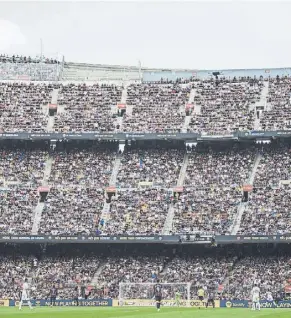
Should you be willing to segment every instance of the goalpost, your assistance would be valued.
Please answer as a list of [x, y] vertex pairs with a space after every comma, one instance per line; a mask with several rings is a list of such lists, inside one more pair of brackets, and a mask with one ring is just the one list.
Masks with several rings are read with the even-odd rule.
[[[156, 302], [155, 303], [154, 291], [154, 287], [157, 283], [119, 283], [119, 306], [154, 306]], [[179, 306], [184, 307], [190, 306], [190, 291], [191, 283], [159, 283], [162, 287], [162, 306], [177, 306], [176, 299], [177, 293], [180, 300], [179, 301]]]

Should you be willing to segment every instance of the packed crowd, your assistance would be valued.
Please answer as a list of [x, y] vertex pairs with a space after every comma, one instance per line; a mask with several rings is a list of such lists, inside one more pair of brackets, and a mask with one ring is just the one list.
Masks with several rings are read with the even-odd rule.
[[48, 117], [47, 112], [47, 105], [51, 100], [51, 95], [54, 85], [34, 84], [33, 83], [27, 84], [13, 82], [15, 83], [0, 83], [0, 108], [1, 112], [0, 117], [0, 132], [16, 132], [20, 131], [29, 132], [43, 132], [47, 130]]
[[282, 181], [287, 181], [291, 179], [291, 171], [290, 167], [291, 163], [291, 148], [287, 145], [277, 147], [265, 147], [261, 152], [261, 157], [257, 171], [256, 170], [255, 180], [254, 180], [256, 188], [266, 188], [273, 187], [275, 188], [281, 185]]
[[[261, 288], [261, 297], [264, 298], [266, 292], [271, 291], [274, 297], [279, 292], [283, 291], [290, 278], [290, 256], [239, 256], [235, 255], [224, 256], [223, 251], [221, 256], [209, 255], [201, 256], [185, 255], [145, 255], [113, 256], [97, 255], [77, 256], [43, 256], [39, 257], [31, 256], [0, 256], [0, 299], [10, 298], [19, 299], [19, 293], [24, 277], [28, 278], [31, 285], [35, 287], [31, 292], [31, 297], [39, 299], [49, 299], [50, 288], [54, 285], [58, 288], [58, 299], [72, 298], [74, 287], [79, 285], [80, 291], [79, 297], [84, 298], [85, 289], [89, 289], [91, 298], [95, 296], [103, 298], [121, 298], [125, 299], [146, 298], [151, 299], [153, 296], [152, 285], [138, 285], [142, 283], [156, 283], [157, 279], [164, 283], [177, 284], [171, 286], [163, 285], [163, 299], [173, 298], [176, 290], [184, 292], [186, 297], [187, 283], [190, 283], [190, 299], [197, 299], [197, 290], [202, 287], [206, 290], [214, 292], [216, 299], [250, 299], [251, 291], [255, 283]], [[125, 286], [120, 289], [120, 284], [124, 282]]]
[[60, 152], [55, 152], [53, 155], [53, 163], [49, 183], [61, 187], [69, 187], [72, 185], [77, 185], [80, 187], [89, 186], [97, 188], [103, 188], [109, 185], [109, 181], [114, 161], [114, 152], [109, 149], [104, 150], [92, 148], [88, 150], [84, 149], [71, 149]]
[[194, 84], [195, 89], [194, 106], [200, 106], [201, 112], [193, 114], [189, 127], [189, 131], [199, 132], [203, 134], [224, 133], [229, 133], [240, 130], [253, 130], [254, 126], [255, 114], [253, 107], [256, 102], [260, 100], [261, 91], [263, 86], [263, 81], [252, 80], [244, 82], [237, 80], [230, 80], [222, 79], [218, 80], [200, 81]]
[[91, 148], [90, 150], [82, 149], [72, 149], [61, 152], [57, 152], [53, 154], [53, 162], [50, 177], [48, 181], [51, 188], [43, 210], [39, 231], [42, 234], [66, 235], [89, 234], [99, 234], [98, 229], [103, 206], [105, 201], [104, 189], [109, 183], [114, 157], [113, 151], [100, 149], [98, 150]]
[[291, 160], [290, 151], [290, 147], [286, 145], [287, 146], [273, 147], [266, 148], [261, 151], [260, 158], [254, 181], [254, 189], [250, 196], [249, 202], [245, 209], [240, 226], [239, 233], [244, 234], [270, 234], [268, 235], [290, 233], [291, 227], [291, 215], [289, 209], [289, 204], [291, 196], [290, 179], [290, 164]]
[[137, 187], [141, 183], [146, 183], [151, 184], [154, 186], [162, 186], [167, 187], [176, 186], [179, 175], [180, 169], [183, 163], [184, 153], [182, 150], [172, 149], [167, 150], [161, 149], [141, 150], [143, 149], [133, 150], [129, 149], [124, 152], [121, 164], [117, 178], [117, 183], [119, 187], [126, 188]]
[[291, 102], [291, 97], [290, 95], [291, 91], [290, 87], [291, 83], [291, 79], [289, 77], [283, 78], [269, 79], [269, 90], [267, 103], [268, 105], [268, 110], [264, 111], [261, 118], [261, 128], [264, 130], [291, 130], [291, 110], [290, 106]]
[[37, 150], [17, 149], [13, 151], [8, 149], [0, 149], [0, 187], [12, 185], [30, 186], [34, 186], [40, 185], [43, 179], [44, 175], [45, 162], [48, 156], [48, 151]]
[[[109, 297], [114, 298], [118, 298], [119, 290], [119, 283], [151, 283], [156, 282], [157, 277], [161, 274], [168, 259], [160, 256], [150, 257], [142, 256], [136, 257], [113, 257], [107, 258], [106, 263], [102, 270], [100, 275], [98, 278], [98, 285], [104, 287], [107, 291]], [[135, 291], [136, 286], [133, 286], [131, 292]]]
[[[101, 259], [95, 256], [77, 257], [72, 258], [63, 256], [59, 258], [53, 257], [45, 257], [35, 264], [37, 265], [32, 275], [32, 282], [36, 289], [33, 294], [35, 298], [48, 298], [53, 281], [58, 289], [58, 297], [62, 299], [67, 298], [72, 298], [73, 294], [73, 287], [77, 285], [81, 287], [88, 286], [91, 282], [97, 269], [98, 269], [101, 263]], [[80, 292], [80, 297], [82, 296]]]
[[38, 198], [38, 194], [35, 188], [23, 188], [19, 186], [15, 186], [12, 188], [6, 188], [0, 189], [0, 203], [1, 201], [0, 210], [0, 233], [11, 234], [31, 234], [34, 216], [33, 212], [37, 204]]
[[36, 288], [30, 291], [31, 297], [37, 299], [49, 299], [50, 290], [54, 284], [58, 289], [58, 298], [62, 299], [67, 298], [73, 298], [74, 286], [88, 286], [91, 282], [97, 269], [100, 265], [101, 261], [97, 256], [76, 257], [68, 257], [64, 256], [58, 257], [44, 257], [40, 259], [33, 256], [22, 256], [6, 257], [2, 256], [0, 259], [0, 295], [1, 299], [5, 299], [10, 298], [18, 300], [24, 277], [29, 279], [30, 284]]
[[235, 219], [237, 214], [237, 208], [242, 199], [241, 191], [237, 188], [226, 187], [222, 189], [217, 188], [201, 189], [186, 189], [180, 197], [180, 200], [173, 204], [175, 213], [172, 233], [189, 233], [212, 234], [230, 234]]
[[266, 235], [267, 234], [272, 235], [290, 233], [291, 227], [291, 217], [289, 209], [291, 194], [291, 190], [277, 189], [259, 189], [252, 193], [250, 201], [245, 210], [240, 225], [239, 234], [251, 235], [258, 234]]
[[43, 57], [43, 58], [36, 57], [36, 58], [15, 55], [11, 56], [0, 54], [0, 80], [11, 80], [44, 81], [53, 81], [57, 80], [60, 73], [60, 64], [57, 60]]
[[[280, 234], [289, 233], [291, 228], [291, 219], [289, 211], [290, 192], [290, 165], [289, 146], [254, 148], [233, 148], [229, 150], [200, 148], [185, 157], [183, 150], [173, 149], [169, 150], [163, 149], [156, 150], [128, 149], [124, 152], [116, 177], [117, 194], [109, 198], [104, 191], [110, 184], [116, 152], [115, 148], [99, 145], [86, 149], [68, 148], [51, 153], [45, 150], [2, 149], [0, 153], [0, 184], [2, 203], [2, 215], [8, 216], [13, 210], [12, 217], [2, 218], [1, 233], [30, 233], [35, 209], [38, 201], [37, 187], [47, 183], [51, 188], [44, 206], [39, 233], [52, 234], [160, 234], [170, 230], [166, 225], [167, 216], [173, 213], [172, 233], [185, 234], [193, 233], [230, 234], [234, 227], [237, 214], [243, 198], [242, 186], [248, 183], [257, 153], [259, 158], [254, 181], [254, 189], [249, 195], [248, 202], [244, 206], [238, 234]], [[183, 180], [185, 176], [183, 192], [176, 194], [175, 189], [179, 179]], [[184, 158], [188, 162], [185, 175], [180, 173]], [[102, 215], [106, 201], [109, 206], [105, 221]]]
[[253, 285], [256, 284], [260, 287], [262, 299], [268, 290], [273, 293], [273, 297], [277, 297], [277, 292], [284, 290], [286, 283], [290, 278], [290, 257], [281, 256], [279, 257], [272, 256], [266, 257], [258, 256], [256, 257], [244, 257], [237, 262], [230, 273], [228, 278], [225, 292], [231, 296], [231, 298], [240, 299], [249, 299], [250, 295], [250, 291]]
[[[178, 149], [149, 151], [140, 149], [125, 151], [117, 177], [117, 194], [110, 198], [106, 197], [104, 190], [109, 185], [115, 156], [115, 150], [107, 149], [98, 144], [97, 148], [84, 149], [66, 148], [66, 150], [53, 152], [49, 161], [47, 151], [39, 151], [3, 150], [0, 165], [2, 173], [1, 183], [3, 192], [7, 197], [7, 191], [17, 187], [25, 191], [37, 190], [37, 185], [48, 184], [51, 188], [44, 206], [38, 233], [50, 234], [162, 234], [169, 211], [173, 208], [173, 225], [172, 232], [181, 234], [194, 233], [229, 234], [237, 213], [237, 208], [242, 199], [241, 187], [247, 180], [253, 164], [255, 153], [255, 149], [211, 150], [201, 150], [188, 155], [188, 164], [184, 181], [185, 187], [181, 195], [170, 189], [177, 185], [184, 156], [184, 152]], [[35, 193], [32, 202], [25, 207], [32, 213], [37, 203], [37, 193]], [[106, 199], [109, 204], [109, 210], [106, 215], [106, 221], [101, 217]], [[21, 196], [21, 207], [32, 196]], [[245, 213], [241, 223], [254, 217]], [[286, 217], [274, 224], [274, 232]], [[13, 191], [8, 196], [8, 203], [14, 199]], [[47, 163], [48, 169], [51, 172], [44, 174]], [[270, 205], [270, 214], [275, 215]], [[283, 199], [280, 206], [287, 201]], [[289, 227], [287, 222], [284, 226]]]
[[73, 84], [61, 85], [59, 92], [58, 104], [62, 105], [65, 110], [58, 113], [55, 119], [54, 130], [63, 132], [72, 131], [83, 132], [81, 131], [91, 132], [95, 131], [104, 132], [114, 131], [114, 125], [112, 109], [115, 109], [117, 104], [121, 102], [122, 87], [108, 84], [94, 84], [94, 85], [78, 84], [80, 85]]
[[139, 234], [147, 235], [158, 234], [162, 232], [163, 228], [168, 212], [170, 200], [170, 195], [168, 191], [164, 190], [158, 190], [151, 188], [153, 189], [141, 190], [128, 190], [119, 192], [116, 198], [113, 197], [110, 207], [110, 211], [109, 218], [103, 230], [103, 234], [126, 234], [130, 235]]
[[218, 257], [220, 258], [208, 257], [194, 257], [190, 256], [188, 257], [177, 257], [173, 259], [173, 261], [168, 264], [166, 273], [163, 277], [163, 281], [172, 283], [179, 282], [191, 282], [191, 295], [193, 298], [197, 297], [197, 290], [202, 286], [205, 290], [210, 289], [216, 293], [217, 293], [220, 285], [223, 285], [232, 268], [236, 258]]
[[5, 54], [0, 54], [0, 63], [42, 63], [40, 62], [47, 64], [59, 64], [60, 62], [55, 59], [45, 57], [39, 58], [41, 57], [36, 57], [13, 55], [12, 56]]
[[68, 186], [52, 187], [45, 203], [39, 228], [39, 234], [66, 235], [76, 235], [80, 234], [95, 235], [102, 210], [104, 202], [104, 191], [96, 189], [96, 187], [84, 187], [76, 185], [74, 186]]
[[127, 104], [134, 106], [131, 114], [126, 114], [123, 123], [122, 129], [126, 132], [160, 132], [164, 131], [171, 132], [180, 132], [183, 126], [185, 117], [185, 105], [189, 99], [191, 88], [190, 86], [176, 85], [162, 85], [140, 84], [132, 84], [127, 89]]
[[30, 277], [34, 258], [30, 255], [29, 257], [25, 256], [0, 255], [0, 299], [6, 299], [10, 298], [15, 299], [19, 299], [19, 293], [21, 290], [21, 284], [23, 281], [23, 277]]
[[196, 152], [190, 155], [187, 168], [185, 182], [186, 186], [179, 199], [174, 205], [175, 214], [173, 228], [173, 233], [201, 233], [230, 234], [232, 224], [236, 216], [238, 206], [242, 199], [242, 185], [248, 180], [255, 157], [255, 153], [254, 149], [242, 150], [236, 150], [227, 151], [215, 151]]
[[[285, 129], [289, 130], [291, 126], [290, 107], [290, 78], [270, 79], [268, 83], [261, 80], [251, 79], [227, 80], [222, 78], [218, 80], [197, 80], [188, 84], [132, 84], [127, 87], [127, 108], [122, 120], [115, 120], [117, 115], [116, 105], [121, 103], [123, 87], [111, 84], [43, 84], [37, 85], [13, 83], [14, 84], [1, 83], [0, 88], [0, 107], [4, 110], [1, 116], [1, 129], [36, 131], [52, 130], [64, 132], [72, 131], [103, 132], [182, 132], [186, 131], [204, 134], [227, 134], [235, 131], [260, 129], [267, 130]], [[58, 64], [0, 62], [0, 79], [14, 79], [23, 80], [43, 77], [43, 80], [52, 80], [52, 74], [45, 68], [59, 68]], [[51, 95], [53, 88], [59, 88], [58, 99], [59, 109], [54, 121], [54, 126], [48, 128], [47, 110], [41, 107], [51, 101]], [[262, 91], [264, 86], [268, 86], [267, 101], [265, 106], [260, 104]], [[189, 109], [191, 116], [186, 120], [185, 107], [190, 100], [194, 107]], [[265, 108], [259, 115], [255, 112], [257, 104]], [[14, 68], [17, 70], [5, 71], [5, 68]], [[15, 75], [20, 67], [20, 75]]]

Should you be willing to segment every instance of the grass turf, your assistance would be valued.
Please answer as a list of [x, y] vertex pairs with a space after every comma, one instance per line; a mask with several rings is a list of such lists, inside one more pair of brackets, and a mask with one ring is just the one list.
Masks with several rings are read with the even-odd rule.
[[155, 308], [135, 307], [126, 307], [120, 308], [112, 307], [106, 308], [98, 307], [91, 308], [93, 307], [56, 307], [52, 308], [48, 307], [36, 307], [32, 312], [29, 308], [25, 307], [20, 312], [17, 307], [12, 307], [6, 308], [2, 307], [0, 310], [0, 318], [21, 318], [19, 317], [32, 318], [120, 318], [153, 318], [157, 317], [164, 318], [193, 318], [197, 317], [202, 318], [254, 318], [258, 317], [263, 318], [290, 318], [291, 310], [289, 309], [263, 309], [260, 311], [252, 311], [249, 309], [227, 308], [206, 309], [180, 308], [162, 308], [160, 312], [157, 312]]

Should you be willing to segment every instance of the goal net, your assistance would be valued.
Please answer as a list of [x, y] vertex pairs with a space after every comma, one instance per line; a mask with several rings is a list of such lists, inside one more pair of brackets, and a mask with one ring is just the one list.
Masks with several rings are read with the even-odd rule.
[[[154, 287], [157, 283], [119, 283], [119, 306], [154, 306], [156, 302], [155, 303]], [[162, 306], [177, 306], [178, 304], [182, 307], [186, 307], [190, 305], [190, 291], [191, 283], [159, 283], [162, 287]]]

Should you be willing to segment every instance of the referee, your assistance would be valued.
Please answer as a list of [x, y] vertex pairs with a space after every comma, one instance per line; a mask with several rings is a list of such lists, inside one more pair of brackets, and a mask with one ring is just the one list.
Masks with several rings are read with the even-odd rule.
[[197, 295], [198, 293], [198, 298], [200, 302], [199, 307], [200, 310], [201, 306], [201, 305], [203, 301], [205, 296], [205, 292], [203, 288], [201, 286], [198, 290]]

